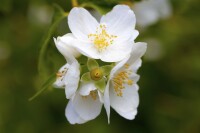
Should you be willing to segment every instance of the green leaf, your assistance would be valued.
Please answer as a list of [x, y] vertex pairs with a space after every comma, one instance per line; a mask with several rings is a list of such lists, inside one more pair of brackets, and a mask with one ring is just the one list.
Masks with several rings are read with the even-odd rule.
[[111, 70], [112, 70], [113, 66], [111, 65], [104, 65], [106, 66], [102, 66], [100, 69], [102, 70], [104, 76], [105, 76], [109, 75]]
[[55, 82], [56, 78], [56, 77], [55, 73], [51, 75], [46, 81], [45, 83], [44, 81], [44, 83], [39, 91], [30, 98], [29, 97], [29, 101], [31, 101], [37, 97], [38, 96], [50, 86]]
[[99, 67], [99, 66], [96, 60], [94, 59], [88, 58], [87, 65], [87, 66], [89, 70], [90, 71], [94, 69]]
[[105, 78], [102, 78], [102, 79], [96, 82], [95, 81], [95, 85], [103, 94], [106, 86], [106, 83]]
[[45, 70], [49, 67], [47, 66], [46, 66], [45, 62], [47, 50], [49, 43], [50, 40], [53, 39], [52, 36], [55, 31], [61, 20], [65, 18], [68, 14], [63, 11], [58, 5], [54, 5], [55, 10], [53, 18], [52, 24], [49, 29], [46, 35], [45, 35], [41, 44], [40, 53], [39, 51], [39, 56], [38, 69], [40, 76], [42, 76], [44, 79], [47, 75], [47, 70]]
[[84, 74], [81, 76], [81, 81], [86, 82], [88, 82], [92, 80], [90, 76], [90, 72], [88, 72]]

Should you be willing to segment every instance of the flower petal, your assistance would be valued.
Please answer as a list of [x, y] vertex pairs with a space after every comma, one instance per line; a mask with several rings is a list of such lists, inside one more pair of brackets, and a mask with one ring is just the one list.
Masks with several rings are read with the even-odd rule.
[[130, 67], [132, 71], [136, 73], [140, 66], [141, 66], [142, 62], [142, 61], [143, 60], [139, 59], [137, 60], [133, 63], [132, 63]]
[[83, 8], [79, 8], [75, 7], [70, 11], [68, 18], [68, 24], [71, 31], [76, 38], [80, 40], [88, 42], [89, 41], [88, 36], [88, 34], [95, 33], [97, 26], [99, 25], [95, 18], [92, 16], [91, 15], [88, 11]]
[[88, 57], [95, 59], [99, 59], [99, 54], [97, 50], [94, 45], [94, 43], [93, 45], [90, 41], [90, 43], [77, 40], [74, 40], [73, 44], [80, 53]]
[[136, 20], [134, 12], [127, 6], [125, 5], [118, 5], [114, 7], [112, 11], [108, 13], [101, 18], [100, 23], [105, 24], [106, 26], [106, 28], [109, 34], [115, 35], [119, 37], [120, 39], [127, 40], [133, 36], [135, 34], [137, 37], [137, 33], [135, 32], [134, 32]]
[[110, 102], [109, 89], [110, 83], [108, 82], [105, 89], [104, 94], [104, 99], [103, 97], [104, 105], [107, 115], [108, 119], [108, 123], [110, 123]]
[[91, 83], [82, 83], [80, 87], [80, 92], [79, 90], [80, 95], [84, 96], [88, 96], [90, 93], [92, 91], [97, 89], [94, 84], [95, 83], [89, 82]]
[[78, 57], [80, 56], [80, 52], [77, 51], [73, 45], [73, 44], [75, 37], [74, 38], [73, 34], [69, 33], [65, 35], [60, 37], [57, 37], [57, 43], [61, 43], [58, 45], [62, 45], [63, 49], [66, 49], [62, 51], [61, 49], [60, 53], [61, 51], [63, 55], [66, 56], [68, 56], [65, 54], [69, 53], [73, 55], [73, 56], [77, 58]]
[[131, 52], [132, 46], [133, 48], [133, 43], [130, 41], [126, 41], [126, 42], [119, 44], [113, 44], [107, 47], [106, 50], [104, 50], [101, 54], [101, 55], [100, 59], [105, 62], [118, 62], [122, 60], [128, 56]]
[[147, 47], [147, 44], [142, 42], [138, 42], [134, 44], [133, 45], [131, 55], [131, 56], [127, 62], [130, 64], [132, 64], [136, 61], [143, 56], [146, 51]]
[[59, 69], [58, 74], [60, 74], [57, 78], [53, 85], [55, 88], [65, 88], [65, 82], [63, 80], [69, 67], [69, 63], [68, 65], [67, 63]]
[[94, 98], [90, 95], [86, 96], [82, 96], [78, 93], [77, 93], [74, 98], [73, 100], [73, 104], [74, 108], [76, 111], [80, 116], [82, 118], [85, 120], [91, 120], [95, 118], [100, 114], [102, 106], [102, 104], [99, 99], [98, 96], [98, 94], [96, 94], [96, 99], [92, 99]]
[[87, 122], [87, 121], [81, 118], [77, 113], [74, 108], [71, 99], [68, 103], [68, 104], [65, 110], [65, 115], [70, 124], [82, 124], [86, 122]]
[[139, 96], [137, 91], [138, 89], [136, 85], [137, 84], [133, 84], [132, 86], [126, 85], [124, 90], [123, 88], [123, 96], [121, 97], [116, 95], [116, 91], [115, 93], [113, 86], [111, 84], [110, 95], [110, 101], [112, 108], [122, 116], [127, 119], [131, 120], [134, 119], [137, 112], [137, 108], [139, 103]]
[[80, 71], [79, 67], [80, 67], [77, 61], [76, 61], [72, 63], [69, 68], [65, 77], [64, 78], [65, 83], [66, 81], [65, 85], [65, 89], [66, 97], [68, 99], [72, 97], [76, 91], [78, 87], [80, 76]]
[[114, 66], [110, 73], [110, 80], [112, 78], [117, 71], [121, 69], [128, 60], [130, 57], [130, 55], [124, 59], [116, 64], [115, 68]]
[[61, 41], [59, 37], [56, 39], [54, 37], [54, 41], [56, 45], [56, 46], [60, 53], [64, 56], [68, 63], [70, 63], [74, 61], [75, 61], [75, 58], [70, 51], [69, 53], [70, 49], [69, 51], [70, 48], [70, 45], [69, 44], [73, 42], [72, 40], [74, 39], [69, 35], [70, 36], [67, 35], [64, 37], [66, 41], [65, 42]]

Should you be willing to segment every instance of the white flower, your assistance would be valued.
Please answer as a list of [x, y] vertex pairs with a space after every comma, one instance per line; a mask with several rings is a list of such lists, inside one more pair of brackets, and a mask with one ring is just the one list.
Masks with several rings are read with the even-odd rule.
[[168, 0], [144, 0], [140, 2], [134, 4], [133, 9], [135, 13], [137, 20], [137, 24], [142, 27], [146, 27], [155, 23], [160, 19], [164, 19], [169, 17], [171, 15], [172, 11], [171, 6]]
[[73, 40], [73, 45], [84, 55], [94, 59], [100, 59], [105, 62], [117, 62], [123, 59], [128, 55], [130, 54], [131, 50], [132, 44], [137, 36], [139, 34], [137, 30], [135, 30], [135, 25], [136, 21], [135, 16], [133, 12], [128, 6], [122, 5], [118, 5], [114, 7], [112, 11], [103, 16], [99, 22], [86, 10], [84, 8], [80, 8], [76, 7], [71, 10], [68, 17], [68, 21], [69, 27], [72, 33], [70, 36], [74, 41]]
[[91, 83], [82, 83], [80, 86], [79, 90], [78, 90], [73, 98], [71, 98], [66, 108], [65, 113], [67, 120], [72, 124], [81, 124], [93, 119], [94, 119], [100, 114], [102, 106], [102, 102], [101, 99], [102, 95], [100, 91], [95, 87], [94, 83], [90, 82]]
[[[56, 45], [56, 46], [59, 51], [65, 58], [67, 62], [64, 66], [61, 67], [57, 74], [57, 78], [54, 84], [55, 87], [60, 88], [65, 88], [66, 98], [68, 99], [72, 97], [76, 91], [77, 90], [80, 77], [80, 66], [78, 62], [75, 58], [74, 56], [78, 56], [78, 52], [69, 44], [71, 44], [71, 40], [69, 39], [67, 39], [69, 35], [66, 35], [62, 37], [58, 37], [56, 40], [54, 37], [54, 41]], [[62, 38], [64, 38], [66, 39], [65, 43], [61, 42]]]
[[127, 119], [134, 119], [136, 114], [137, 114], [137, 108], [139, 103], [138, 88], [137, 82], [139, 79], [139, 75], [136, 74], [137, 70], [141, 65], [141, 56], [145, 53], [146, 49], [146, 43], [135, 43], [132, 50], [131, 55], [120, 62], [111, 70], [110, 77], [107, 84], [104, 95], [104, 103], [107, 113], [108, 117], [108, 121], [109, 121], [110, 113], [110, 106], [118, 113], [122, 116]]

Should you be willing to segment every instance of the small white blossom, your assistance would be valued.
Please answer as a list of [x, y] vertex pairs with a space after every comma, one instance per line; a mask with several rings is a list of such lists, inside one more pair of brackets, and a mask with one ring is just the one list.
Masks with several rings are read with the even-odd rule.
[[[65, 58], [67, 62], [64, 66], [62, 66], [60, 70], [59, 70], [57, 74], [57, 78], [54, 84], [55, 87], [60, 88], [65, 88], [66, 98], [68, 99], [74, 96], [74, 94], [76, 91], [78, 87], [80, 76], [80, 66], [78, 62], [75, 58], [74, 56], [78, 56], [78, 52], [69, 44], [71, 44], [71, 40], [66, 38], [68, 38], [69, 35], [66, 35], [62, 37], [58, 37], [56, 40], [54, 37], [54, 41], [56, 45], [56, 46], [59, 51]], [[64, 37], [64, 38], [68, 40], [66, 41], [64, 43], [60, 40]]]
[[109, 121], [110, 113], [110, 106], [119, 114], [125, 118], [130, 120], [134, 119], [136, 114], [137, 114], [137, 109], [139, 102], [138, 88], [137, 82], [139, 79], [139, 75], [136, 74], [136, 73], [138, 69], [141, 65], [141, 56], [145, 53], [146, 49], [146, 43], [135, 43], [131, 53], [129, 57], [126, 58], [120, 62], [111, 70], [110, 77], [107, 84], [104, 95], [104, 103], [107, 113], [108, 117], [108, 121]]
[[101, 17], [100, 22], [99, 22], [86, 10], [84, 8], [80, 8], [76, 7], [71, 10], [68, 17], [68, 21], [69, 27], [72, 33], [70, 36], [73, 41], [74, 39], [73, 44], [77, 49], [79, 51], [86, 56], [87, 56], [94, 59], [100, 59], [105, 62], [116, 62], [120, 61], [130, 54], [132, 46], [134, 46], [132, 44], [137, 36], [139, 34], [137, 30], [135, 30], [135, 25], [136, 21], [135, 16], [133, 12], [128, 6], [122, 5], [118, 5], [114, 7], [112, 11]]
[[133, 5], [133, 9], [135, 13], [137, 20], [137, 25], [139, 25], [141, 27], [146, 27], [155, 23], [160, 19], [164, 19], [169, 17], [172, 13], [171, 5], [170, 4], [168, 0], [143, 0], [143, 1], [136, 3]]

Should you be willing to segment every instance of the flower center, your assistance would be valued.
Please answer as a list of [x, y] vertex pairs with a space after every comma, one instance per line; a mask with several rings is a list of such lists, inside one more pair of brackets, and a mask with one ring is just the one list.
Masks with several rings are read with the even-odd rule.
[[102, 79], [103, 75], [103, 73], [101, 69], [100, 68], [96, 68], [90, 71], [90, 73], [91, 79], [97, 81], [101, 79]]
[[128, 77], [133, 73], [131, 72], [133, 71], [129, 70], [129, 64], [125, 64], [124, 66], [125, 70], [120, 72], [116, 74], [114, 78], [112, 79], [114, 87], [114, 89], [117, 95], [118, 96], [122, 97], [123, 93], [122, 92], [124, 88], [125, 90], [125, 84], [130, 85], [130, 86], [133, 85], [133, 80]]
[[106, 30], [106, 26], [102, 24], [100, 24], [99, 28], [98, 26], [95, 34], [89, 34], [88, 37], [94, 44], [98, 51], [100, 52], [110, 45], [111, 44], [113, 44], [114, 39], [118, 37], [117, 36], [108, 34]]
[[97, 92], [98, 91], [94, 90], [89, 92], [91, 93], [87, 96], [82, 96], [83, 99], [87, 99], [90, 95], [92, 99], [95, 100], [97, 99]]
[[62, 82], [64, 76], [67, 72], [68, 71], [67, 67], [64, 67], [63, 70], [56, 73], [56, 76], [58, 79], [59, 77]]

